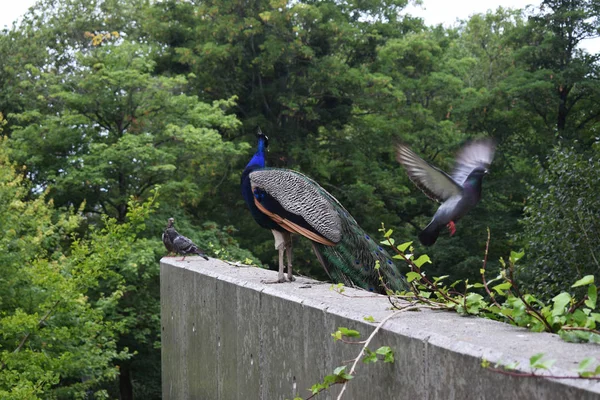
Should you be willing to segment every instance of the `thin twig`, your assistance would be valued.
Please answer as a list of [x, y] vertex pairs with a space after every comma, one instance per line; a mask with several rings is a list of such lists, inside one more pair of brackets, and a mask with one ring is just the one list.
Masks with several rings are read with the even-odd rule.
[[509, 259], [509, 278], [506, 278], [514, 289], [517, 296], [523, 303], [527, 310], [528, 314], [542, 322], [547, 332], [553, 333], [552, 328], [543, 316], [528, 303], [524, 298], [515, 282], [514, 277], [514, 264]]
[[[489, 227], [487, 227], [487, 237], [485, 253], [482, 268], [481, 275], [483, 284], [486, 291], [494, 304], [500, 309], [503, 309], [500, 305], [496, 300], [494, 296], [489, 289], [488, 284], [485, 277], [485, 272], [487, 263], [489, 247], [491, 236]], [[516, 323], [512, 317], [508, 315], [504, 316], [509, 319], [512, 323], [516, 325]]]
[[[310, 396], [305, 399], [306, 400], [308, 400], [312, 399], [317, 395], [323, 391], [329, 389], [325, 387], [323, 387], [318, 390], [318, 391], [314, 393]], [[333, 386], [337, 384], [340, 384], [340, 382], [334, 382], [336, 383], [332, 383], [329, 387]]]
[[574, 331], [582, 331], [589, 332], [600, 335], [600, 331], [594, 329], [583, 327], [561, 326], [561, 330]]
[[[421, 276], [421, 281], [427, 285], [431, 290], [436, 292], [442, 295], [446, 301], [456, 303], [454, 304], [460, 305], [460, 302], [450, 297], [445, 293], [437, 287], [437, 285], [429, 280], [425, 276], [421, 275], [421, 271], [419, 267], [417, 267], [412, 260], [406, 257], [404, 253], [397, 249], [391, 241], [388, 236], [387, 240], [389, 244], [395, 251], [399, 255], [405, 260], [405, 262], [411, 266], [411, 270], [420, 274]], [[415, 290], [415, 295], [417, 295], [418, 291], [419, 290]]]
[[[376, 327], [367, 339], [364, 344], [359, 354], [356, 358], [349, 372], [349, 375], [353, 375], [357, 364], [364, 354], [365, 350], [369, 344], [376, 334], [388, 320], [397, 315], [401, 313], [406, 311], [410, 311], [419, 308], [416, 306], [408, 306], [408, 307], [398, 310], [390, 314], [383, 319]], [[341, 390], [336, 400], [341, 400], [346, 387], [348, 380], [343, 385]]]
[[229, 261], [225, 260], [219, 260], [230, 265], [237, 267], [256, 267], [256, 265], [254, 265], [244, 264], [238, 261], [234, 262]]

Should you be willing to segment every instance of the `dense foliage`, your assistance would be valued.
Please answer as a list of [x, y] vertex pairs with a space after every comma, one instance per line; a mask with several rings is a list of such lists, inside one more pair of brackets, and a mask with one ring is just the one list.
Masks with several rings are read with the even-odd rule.
[[597, 275], [600, 268], [600, 195], [600, 180], [597, 173], [600, 169], [599, 147], [595, 145], [589, 152], [579, 153], [572, 148], [557, 147], [549, 156], [547, 169], [540, 169], [540, 182], [532, 190], [522, 223], [524, 229], [520, 237], [530, 253], [530, 266], [522, 272], [532, 290], [550, 296], [566, 289], [564, 284], [568, 279], [579, 278], [588, 275]]
[[[239, 177], [255, 146], [254, 132], [258, 126], [270, 137], [269, 165], [292, 168], [310, 175], [340, 200], [366, 231], [375, 234], [382, 221], [394, 230], [397, 239], [413, 240], [437, 207], [417, 190], [394, 159], [394, 143], [401, 141], [445, 170], [451, 169], [454, 153], [464, 141], [477, 136], [493, 136], [499, 145], [481, 203], [458, 224], [455, 237], [444, 235], [428, 252], [434, 264], [426, 267], [428, 276], [450, 275], [450, 279], [477, 279], [489, 227], [492, 233], [487, 270], [500, 269], [499, 257], [526, 247], [517, 275], [529, 290], [545, 302], [585, 275], [598, 275], [600, 227], [599, 183], [600, 57], [580, 49], [586, 39], [600, 35], [600, 11], [597, 0], [543, 1], [539, 8], [526, 11], [501, 9], [473, 17], [454, 28], [428, 27], [420, 20], [401, 13], [406, 1], [259, 1], [40, 0], [17, 25], [0, 33], [0, 128], [5, 136], [0, 153], [0, 221], [6, 233], [1, 240], [0, 305], [0, 398], [74, 398], [96, 392], [98, 396], [160, 398], [160, 347], [158, 260], [164, 253], [159, 237], [168, 217], [176, 217], [178, 229], [211, 255], [273, 266], [276, 257], [271, 234], [256, 225], [244, 206], [239, 190]], [[305, 240], [297, 240], [295, 266], [300, 273], [324, 277]]]

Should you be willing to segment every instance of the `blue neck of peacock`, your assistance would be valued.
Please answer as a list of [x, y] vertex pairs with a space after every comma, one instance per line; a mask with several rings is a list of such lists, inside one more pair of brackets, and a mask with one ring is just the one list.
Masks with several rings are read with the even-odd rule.
[[258, 143], [258, 149], [246, 167], [246, 170], [260, 168], [265, 168], [265, 141], [263, 138], [259, 138]]

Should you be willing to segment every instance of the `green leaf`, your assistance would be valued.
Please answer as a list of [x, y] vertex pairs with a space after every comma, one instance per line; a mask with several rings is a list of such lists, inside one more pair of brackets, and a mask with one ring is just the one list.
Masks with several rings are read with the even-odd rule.
[[571, 287], [573, 288], [590, 284], [594, 283], [594, 275], [587, 275], [585, 276], [574, 283]]
[[336, 382], [341, 382], [353, 379], [353, 376], [346, 373], [346, 366], [339, 366], [341, 367], [337, 367], [334, 371], [334, 375], [341, 379], [336, 380]]
[[519, 364], [518, 362], [514, 362], [503, 365], [503, 368], [507, 370], [513, 370], [517, 368]]
[[510, 259], [511, 263], [516, 264], [518, 260], [520, 260], [524, 255], [525, 254], [524, 251], [519, 252], [511, 251], [510, 255]]
[[376, 353], [384, 356], [384, 362], [387, 363], [393, 363], [394, 361], [394, 353], [392, 349], [388, 346], [382, 346], [376, 350]]
[[395, 242], [396, 241], [392, 238], [387, 238], [387, 239], [380, 242], [380, 244], [387, 246], [393, 246]]
[[554, 306], [552, 311], [552, 315], [555, 316], [561, 315], [565, 313], [565, 307], [569, 304], [571, 300], [571, 296], [569, 293], [563, 292], [553, 298]]
[[585, 300], [584, 304], [591, 309], [595, 309], [597, 302], [597, 289], [595, 285], [594, 284], [590, 284], [588, 288], [588, 299]]
[[530, 360], [530, 366], [532, 366], [538, 362], [545, 354], [546, 353], [536, 353], [535, 355], [531, 356], [529, 362]]
[[580, 362], [578, 366], [577, 371], [581, 373], [588, 369], [592, 364], [596, 362], [596, 359], [592, 357], [586, 357]]
[[338, 376], [346, 371], [347, 366], [340, 366], [336, 368], [335, 368], [333, 372], [334, 375]]
[[375, 363], [377, 360], [377, 354], [373, 352], [367, 348], [365, 348], [364, 353], [365, 353], [362, 360], [364, 364]]
[[542, 369], [546, 370], [550, 369], [552, 365], [557, 361], [555, 360], [545, 360], [547, 361], [539, 362], [535, 363], [532, 367], [536, 369]]
[[445, 279], [449, 277], [449, 275], [443, 275], [445, 276], [435, 277], [434, 276], [433, 282], [436, 283]]
[[385, 238], [389, 238], [392, 235], [393, 231], [392, 229], [389, 229], [384, 235]]
[[420, 268], [423, 264], [427, 263], [431, 263], [431, 261], [428, 255], [421, 255], [419, 258], [414, 261], [414, 264], [418, 267]]
[[362, 318], [364, 319], [364, 320], [368, 322], [375, 323], [375, 320], [373, 316], [367, 316]]
[[499, 294], [499, 295], [504, 296], [506, 295], [506, 292], [504, 292], [512, 287], [511, 283], [507, 281], [497, 285], [496, 285], [491, 288]]
[[397, 246], [397, 249], [402, 252], [403, 252], [414, 242], [410, 241], [401, 244]]
[[360, 337], [360, 333], [358, 331], [350, 329], [343, 327], [339, 327], [338, 330], [344, 336], [348, 337], [352, 337], [356, 338]]
[[415, 280], [420, 280], [422, 276], [419, 273], [411, 271], [406, 274], [407, 280], [409, 283]]

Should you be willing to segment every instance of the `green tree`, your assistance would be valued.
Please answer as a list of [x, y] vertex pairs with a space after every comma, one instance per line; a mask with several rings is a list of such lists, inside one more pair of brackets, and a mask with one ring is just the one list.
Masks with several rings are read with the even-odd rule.
[[574, 148], [556, 147], [547, 161], [548, 168], [538, 167], [540, 174], [539, 182], [532, 186], [522, 223], [524, 231], [519, 235], [526, 245], [527, 261], [520, 271], [530, 290], [548, 299], [568, 288], [567, 284], [588, 275], [594, 275], [599, 279], [600, 261], [600, 199], [598, 195], [600, 188], [600, 181], [596, 178], [600, 167], [600, 145], [596, 142], [591, 151], [582, 154]]
[[559, 139], [578, 139], [587, 146], [594, 141], [594, 132], [600, 122], [599, 102], [600, 97], [599, 56], [590, 54], [579, 48], [580, 44], [586, 39], [597, 37], [600, 26], [600, 4], [592, 0], [560, 1], [546, 0], [541, 3], [539, 12], [529, 17], [528, 22], [522, 29], [513, 32], [512, 43], [521, 47], [515, 54], [516, 68], [503, 87], [512, 107], [527, 109], [530, 125], [538, 131], [544, 156]]
[[[107, 393], [100, 389], [102, 383], [115, 378], [118, 373], [113, 364], [117, 360], [127, 359], [130, 355], [127, 350], [117, 350], [118, 335], [126, 328], [125, 322], [111, 319], [125, 288], [120, 280], [98, 292], [99, 280], [116, 276], [110, 268], [118, 253], [127, 252], [131, 245], [108, 247], [102, 246], [99, 236], [90, 240], [77, 239], [77, 230], [84, 219], [74, 212], [57, 213], [43, 195], [33, 200], [28, 199], [29, 185], [7, 160], [4, 140], [0, 146], [0, 223], [6, 230], [0, 241], [0, 255], [2, 266], [0, 273], [0, 324], [2, 332], [0, 339], [0, 397], [8, 399], [67, 398], [80, 398], [90, 391], [101, 397]], [[104, 237], [114, 236], [114, 232], [105, 231]]]
[[81, 55], [78, 59], [79, 69], [66, 76], [48, 73], [32, 68], [29, 83], [38, 95], [36, 104], [25, 112], [8, 116], [17, 122], [12, 127], [11, 143], [13, 159], [28, 167], [29, 176], [36, 186], [50, 189], [50, 195], [59, 206], [73, 204], [76, 208], [85, 201], [85, 211], [109, 215], [123, 222], [127, 212], [127, 203], [130, 196], [144, 198], [154, 185], [163, 184], [166, 195], [195, 196], [210, 182], [219, 162], [236, 154], [237, 146], [223, 142], [219, 130], [225, 131], [236, 127], [238, 121], [232, 116], [227, 116], [223, 110], [232, 105], [232, 101], [216, 101], [211, 105], [201, 102], [195, 97], [182, 94], [187, 81], [183, 76], [159, 77], [150, 75], [154, 64], [150, 61], [150, 48], [141, 45], [126, 42], [119, 44], [106, 44], [95, 49], [89, 56]]

